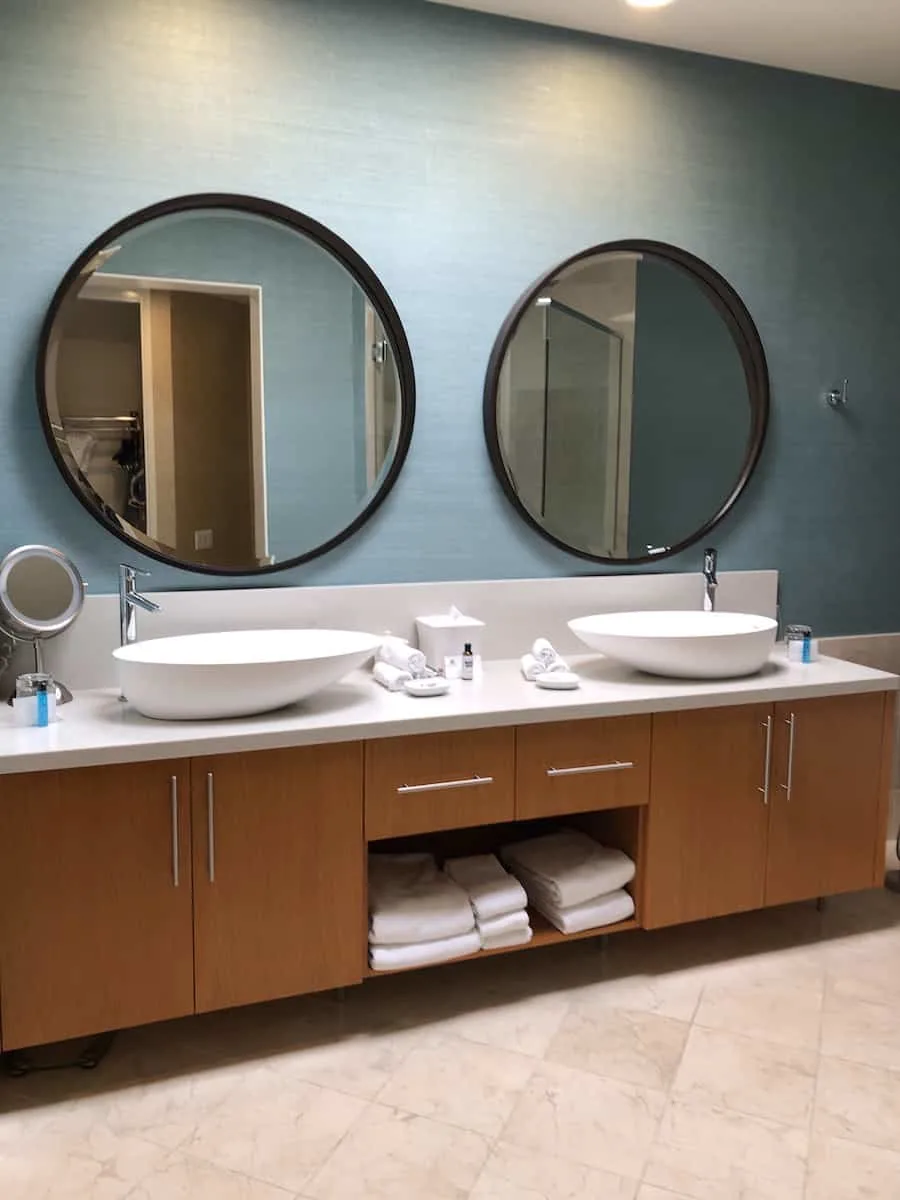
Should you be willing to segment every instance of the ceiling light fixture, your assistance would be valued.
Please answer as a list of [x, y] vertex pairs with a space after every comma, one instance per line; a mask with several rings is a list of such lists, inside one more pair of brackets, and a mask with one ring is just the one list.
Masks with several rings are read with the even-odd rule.
[[653, 9], [665, 7], [674, 2], [674, 0], [625, 0], [630, 7], [642, 9]]

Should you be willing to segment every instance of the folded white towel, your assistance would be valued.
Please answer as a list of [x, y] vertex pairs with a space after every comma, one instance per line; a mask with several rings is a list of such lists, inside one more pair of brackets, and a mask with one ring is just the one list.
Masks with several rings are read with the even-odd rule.
[[480, 938], [476, 931], [435, 940], [402, 945], [378, 946], [370, 946], [370, 964], [374, 970], [396, 970], [422, 966], [451, 960], [476, 953], [481, 947]]
[[522, 929], [512, 930], [505, 933], [487, 937], [482, 935], [481, 941], [482, 949], [487, 950], [500, 949], [528, 944], [532, 940], [533, 932], [529, 925]]
[[426, 854], [371, 854], [369, 858], [369, 885], [370, 943], [393, 945], [433, 941], [471, 932], [474, 927], [474, 915], [466, 892], [445, 874], [439, 871], [433, 856]]
[[548, 904], [536, 897], [532, 898], [533, 906], [544, 915], [563, 934], [572, 934], [617, 923], [626, 920], [632, 916], [635, 910], [634, 901], [630, 894], [623, 890], [618, 890], [588, 902], [565, 908], [558, 908]]
[[418, 678], [426, 675], [426, 661], [424, 653], [398, 637], [386, 637], [376, 655], [376, 659], [381, 662], [387, 663], [401, 670], [408, 671], [411, 676]]
[[373, 678], [390, 692], [402, 691], [405, 683], [412, 679], [412, 675], [408, 670], [404, 670], [382, 661], [375, 661], [373, 668]]
[[569, 670], [567, 662], [557, 656], [548, 664], [532, 653], [528, 653], [522, 656], [520, 663], [522, 674], [528, 681], [534, 681], [540, 674], [560, 672]]
[[483, 936], [492, 937], [528, 928], [530, 923], [526, 908], [522, 908], [517, 911], [488, 919], [483, 921], [479, 919], [476, 920], [476, 927]]
[[443, 866], [447, 875], [466, 890], [477, 919], [485, 920], [526, 908], [527, 897], [520, 883], [505, 870], [495, 855], [486, 854], [447, 860]]
[[571, 907], [621, 888], [635, 876], [635, 866], [632, 860], [620, 850], [604, 847], [580, 831], [564, 829], [554, 833], [509, 845], [501, 849], [501, 858], [512, 871], [520, 877], [528, 891], [528, 882], [520, 872], [527, 872], [530, 880], [541, 885], [550, 901], [561, 908]]

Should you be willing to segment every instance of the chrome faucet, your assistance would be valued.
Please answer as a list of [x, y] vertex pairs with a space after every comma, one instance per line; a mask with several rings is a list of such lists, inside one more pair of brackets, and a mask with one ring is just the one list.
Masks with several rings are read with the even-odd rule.
[[136, 586], [137, 575], [148, 576], [151, 572], [137, 569], [127, 564], [119, 564], [119, 604], [120, 626], [120, 645], [125, 646], [136, 642], [136, 609], [140, 608], [147, 612], [160, 612], [160, 606], [137, 591]]
[[717, 550], [713, 548], [707, 548], [704, 553], [704, 560], [703, 573], [705, 580], [704, 611], [711, 612], [715, 611], [716, 590], [718, 585], [717, 570]]

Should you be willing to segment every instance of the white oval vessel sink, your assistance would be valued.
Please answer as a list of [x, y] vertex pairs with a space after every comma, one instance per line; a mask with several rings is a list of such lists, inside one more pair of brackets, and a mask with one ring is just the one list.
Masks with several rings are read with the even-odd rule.
[[290, 629], [207, 633], [147, 640], [114, 650], [120, 688], [130, 703], [146, 716], [160, 719], [191, 720], [227, 718], [263, 713], [295, 703], [333, 683], [372, 657], [384, 638], [363, 632], [322, 629]]
[[741, 613], [691, 611], [602, 613], [569, 621], [569, 627], [588, 646], [615, 660], [647, 673], [686, 679], [723, 679], [752, 675], [763, 668], [775, 643], [777, 624], [772, 618]]

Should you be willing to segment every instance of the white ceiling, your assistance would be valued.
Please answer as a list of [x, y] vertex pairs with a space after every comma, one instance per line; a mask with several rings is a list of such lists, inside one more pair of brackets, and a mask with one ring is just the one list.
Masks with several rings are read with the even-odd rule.
[[900, 89], [900, 0], [677, 0], [668, 7], [651, 11], [630, 8], [621, 0], [436, 0], [436, 2], [616, 37]]

